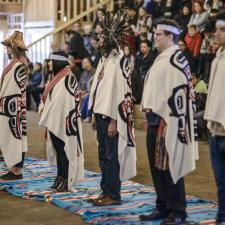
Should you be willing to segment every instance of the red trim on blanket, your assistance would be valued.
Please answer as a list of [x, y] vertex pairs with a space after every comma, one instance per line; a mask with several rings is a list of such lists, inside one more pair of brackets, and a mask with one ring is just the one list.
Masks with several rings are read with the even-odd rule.
[[66, 76], [73, 75], [73, 74], [70, 68], [69, 67], [65, 67], [56, 74], [46, 87], [44, 92], [42, 98], [43, 103], [45, 103], [46, 100], [49, 93], [62, 78]]

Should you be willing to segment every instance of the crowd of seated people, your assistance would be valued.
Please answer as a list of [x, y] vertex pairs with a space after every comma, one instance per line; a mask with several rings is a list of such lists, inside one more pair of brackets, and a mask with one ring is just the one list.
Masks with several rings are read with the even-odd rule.
[[[124, 54], [129, 60], [132, 82], [133, 99], [135, 104], [140, 104], [143, 88], [145, 78], [158, 53], [154, 45], [154, 31], [156, 22], [161, 18], [173, 19], [178, 23], [181, 29], [180, 38], [178, 45], [183, 52], [189, 63], [192, 73], [196, 75], [196, 79], [203, 81], [207, 84], [209, 80], [209, 74], [211, 63], [219, 46], [216, 43], [213, 36], [213, 23], [215, 15], [225, 8], [225, 0], [136, 0], [125, 0], [123, 10], [130, 28], [128, 35], [124, 37]], [[77, 79], [82, 93], [82, 102], [81, 106], [82, 112], [82, 119], [85, 121], [90, 121], [90, 113], [87, 108], [89, 92], [94, 73], [101, 56], [95, 49], [95, 41], [92, 37], [91, 32], [95, 32], [97, 34], [101, 34], [102, 30], [102, 24], [106, 11], [102, 8], [97, 10], [96, 14], [96, 18], [93, 23], [83, 24], [77, 22], [65, 33], [65, 40], [60, 49], [68, 55], [71, 68]], [[30, 75], [29, 81], [27, 86], [28, 94], [28, 99], [27, 106], [29, 110], [32, 98], [35, 103], [35, 109], [37, 109], [40, 99], [41, 94], [46, 83], [47, 74], [46, 63], [42, 70], [41, 63], [35, 63], [34, 68]]]

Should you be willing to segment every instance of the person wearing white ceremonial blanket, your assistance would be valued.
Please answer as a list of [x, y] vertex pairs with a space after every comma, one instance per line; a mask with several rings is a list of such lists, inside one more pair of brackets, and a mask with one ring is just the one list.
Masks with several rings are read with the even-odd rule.
[[185, 224], [186, 216], [186, 202], [183, 176], [195, 169], [195, 162], [198, 156], [195, 131], [196, 127], [194, 97], [194, 92], [192, 86], [190, 69], [187, 61], [180, 50], [177, 45], [180, 31], [178, 25], [172, 20], [160, 20], [157, 25], [154, 37], [156, 47], [160, 53], [153, 64], [148, 73], [145, 82], [142, 99], [142, 111], [149, 112], [156, 114], [159, 119], [157, 124], [152, 125], [149, 123], [147, 135], [147, 146], [150, 164], [151, 173], [157, 196], [156, 203], [156, 208], [148, 215], [141, 215], [140, 220], [154, 220], [163, 219], [160, 225], [172, 225]]
[[217, 186], [218, 204], [217, 223], [215, 224], [221, 225], [225, 225], [225, 108], [224, 93], [225, 75], [224, 71], [225, 67], [225, 11], [221, 12], [223, 13], [217, 15], [216, 20], [216, 24], [215, 41], [221, 46], [218, 50], [215, 58], [212, 63], [210, 74], [210, 78], [204, 118], [207, 120], [207, 125], [212, 135], [210, 138], [210, 147], [211, 159]]
[[22, 170], [24, 161], [25, 153], [28, 149], [27, 148], [27, 138], [26, 115], [26, 92], [27, 70], [27, 61], [25, 51], [27, 50], [23, 41], [23, 32], [15, 31], [12, 35], [1, 43], [6, 46], [7, 53], [10, 60], [11, 60], [8, 66], [4, 70], [2, 75], [0, 78], [0, 125], [1, 129], [0, 136], [0, 147], [6, 164], [9, 169], [9, 172], [1, 176], [0, 179], [6, 180], [23, 179]]
[[80, 112], [80, 93], [78, 89], [78, 83], [76, 80], [75, 76], [70, 69], [67, 57], [63, 52], [55, 52], [50, 55], [49, 67], [53, 74], [53, 77], [47, 85], [43, 94], [42, 102], [39, 108], [41, 113], [41, 118], [39, 124], [47, 128], [47, 146], [48, 160], [52, 163], [57, 162], [57, 175], [51, 189], [61, 192], [71, 190], [72, 185], [82, 180], [84, 176], [83, 142]]
[[132, 98], [130, 78], [130, 73], [129, 64], [119, 46], [119, 41], [126, 28], [125, 21], [122, 15], [118, 13], [113, 19], [110, 13], [107, 13], [103, 26], [104, 27], [103, 32], [100, 37], [97, 37], [97, 43], [102, 51], [102, 57], [98, 65], [93, 82], [90, 94], [89, 107], [93, 112], [92, 124], [94, 128], [96, 126], [99, 155], [99, 162], [102, 174], [101, 185], [102, 194], [97, 199], [93, 199], [93, 204], [97, 206], [116, 205], [121, 204], [121, 194], [120, 196], [121, 181], [129, 179], [136, 175], [136, 151], [134, 137]]

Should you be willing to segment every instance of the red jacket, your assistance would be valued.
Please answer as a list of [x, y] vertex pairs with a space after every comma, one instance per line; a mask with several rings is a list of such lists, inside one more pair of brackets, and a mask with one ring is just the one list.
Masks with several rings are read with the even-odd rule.
[[185, 39], [186, 44], [188, 49], [191, 53], [193, 56], [194, 57], [198, 56], [200, 54], [200, 50], [202, 42], [202, 38], [201, 34], [197, 32], [193, 37], [190, 37], [189, 33], [186, 34]]

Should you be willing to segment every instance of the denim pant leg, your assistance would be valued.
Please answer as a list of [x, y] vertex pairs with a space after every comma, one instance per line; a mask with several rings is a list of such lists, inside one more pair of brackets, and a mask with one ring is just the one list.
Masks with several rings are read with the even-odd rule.
[[105, 156], [104, 139], [104, 132], [102, 124], [101, 119], [100, 117], [96, 115], [96, 126], [97, 136], [98, 146], [98, 150], [99, 166], [102, 174], [102, 178], [101, 179], [100, 185], [102, 192], [103, 195], [106, 195], [105, 178], [105, 170], [104, 172], [105, 165], [104, 167], [105, 161]]
[[117, 136], [113, 138], [108, 137], [108, 128], [110, 120], [110, 118], [102, 118], [101, 116], [97, 115], [96, 116], [96, 126], [98, 143], [99, 159], [99, 163], [102, 174], [101, 187], [103, 194], [107, 195], [113, 199], [118, 200], [120, 200], [120, 194], [121, 182], [119, 178], [119, 173], [120, 169], [118, 159], [118, 136]]
[[211, 159], [215, 177], [216, 182], [217, 186], [218, 204], [218, 209], [217, 220], [220, 222], [225, 222], [225, 137], [221, 136], [212, 136], [210, 140], [210, 147]]
[[89, 95], [85, 95], [87, 96], [83, 97], [83, 99], [81, 103], [81, 115], [82, 119], [84, 119], [88, 117], [89, 116], [88, 112], [90, 111], [88, 109]]
[[118, 159], [118, 134], [117, 136], [112, 138], [107, 136], [106, 134], [105, 141], [106, 159], [105, 168], [105, 182], [108, 196], [115, 200], [121, 200], [120, 191], [121, 187], [121, 183], [119, 175], [120, 175], [120, 167]]
[[165, 171], [163, 171], [164, 175], [165, 185], [167, 192], [167, 205], [168, 211], [172, 214], [183, 218], [184, 220], [187, 216], [186, 211], [186, 198], [185, 191], [184, 178], [180, 178], [177, 182], [178, 183], [174, 184], [172, 179], [171, 174], [169, 170]]

